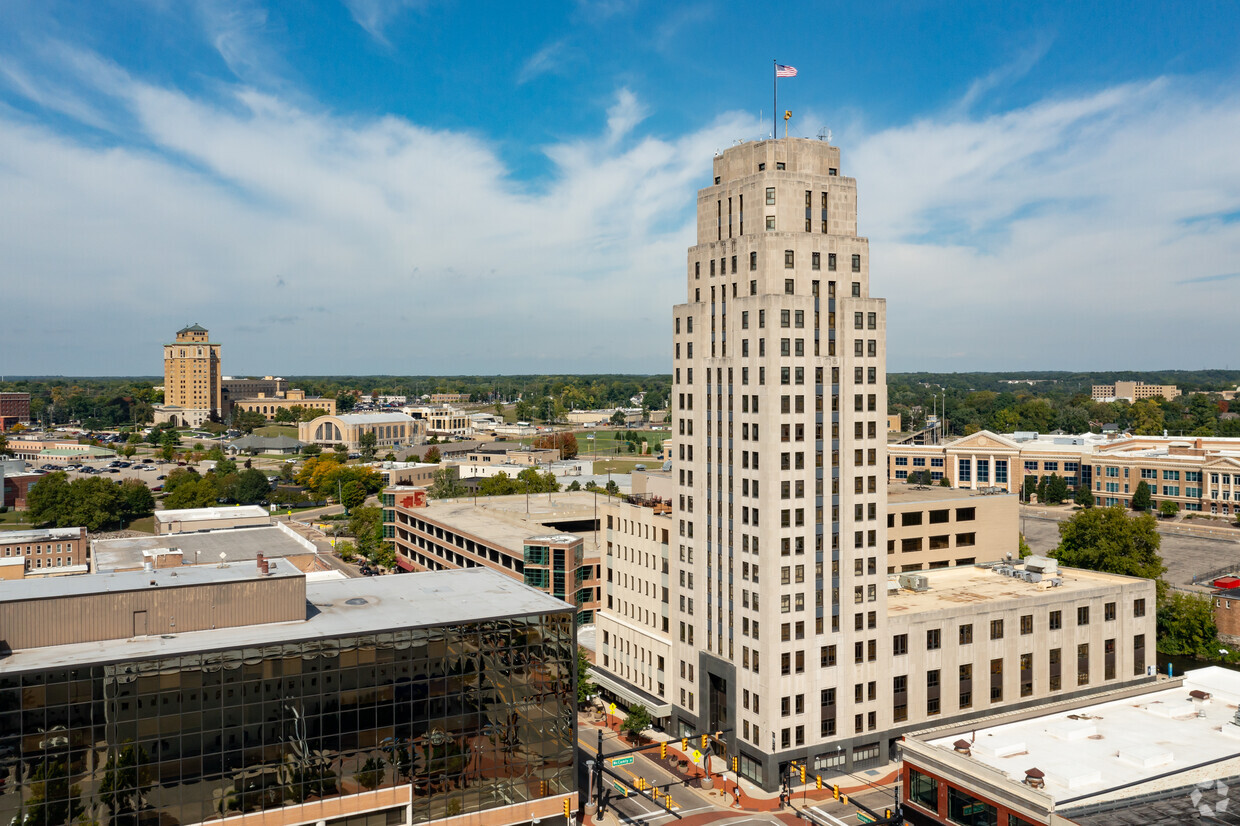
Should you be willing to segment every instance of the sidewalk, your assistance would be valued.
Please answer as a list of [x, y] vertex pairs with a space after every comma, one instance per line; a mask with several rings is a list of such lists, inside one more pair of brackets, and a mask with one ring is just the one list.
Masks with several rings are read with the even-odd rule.
[[[714, 788], [709, 790], [697, 788], [697, 782], [707, 773], [678, 748], [681, 739], [649, 731], [644, 738], [656, 748], [659, 742], [667, 742], [669, 758], [675, 758], [680, 762], [675, 766], [659, 759], [660, 766], [683, 781], [687, 781], [701, 794], [718, 798], [717, 806], [719, 811], [732, 811], [739, 815], [748, 812], [780, 812], [780, 791], [766, 791], [730, 771], [711, 771]], [[813, 773], [807, 772], [807, 784], [791, 786], [791, 800], [799, 807], [803, 799], [806, 806], [833, 800], [833, 786], [838, 783], [841, 794], [851, 795], [873, 790], [872, 786], [881, 786], [895, 781], [899, 775], [899, 764], [887, 764], [877, 769], [877, 773], [868, 784], [850, 775], [822, 774], [823, 788], [817, 789]], [[601, 723], [593, 719], [594, 714], [580, 726], [580, 735], [604, 729], [618, 733], [624, 716], [620, 711], [613, 715], [606, 715]], [[717, 822], [718, 814], [702, 813], [703, 819]], [[682, 823], [692, 826], [699, 815], [685, 817]], [[790, 823], [795, 822], [795, 815], [786, 809]], [[738, 781], [740, 793], [738, 806], [736, 792]], [[719, 762], [723, 758], [710, 758]]]

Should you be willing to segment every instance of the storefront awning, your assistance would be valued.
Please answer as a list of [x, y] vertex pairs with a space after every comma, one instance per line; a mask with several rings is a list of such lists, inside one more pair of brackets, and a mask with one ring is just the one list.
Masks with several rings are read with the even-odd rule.
[[591, 668], [589, 672], [589, 679], [595, 683], [627, 701], [631, 704], [639, 703], [647, 708], [652, 718], [658, 719], [669, 717], [671, 713], [672, 707], [670, 703], [661, 701], [652, 695], [634, 687], [610, 674]]

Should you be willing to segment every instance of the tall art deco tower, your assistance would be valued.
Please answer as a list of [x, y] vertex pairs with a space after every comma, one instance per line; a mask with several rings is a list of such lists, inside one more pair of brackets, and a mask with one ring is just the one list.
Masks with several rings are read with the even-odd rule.
[[740, 757], [746, 776], [774, 778], [781, 763], [816, 754], [811, 770], [856, 764], [856, 745], [891, 727], [890, 664], [886, 612], [885, 301], [870, 295], [868, 241], [858, 236], [856, 180], [841, 175], [840, 151], [823, 140], [780, 139], [741, 144], [714, 157], [713, 184], [698, 192], [697, 244], [688, 250], [687, 302], [674, 308], [672, 421], [675, 443], [675, 532], [670, 550], [673, 590], [671, 634], [675, 660], [669, 679], [678, 732], [732, 730], [720, 745]]

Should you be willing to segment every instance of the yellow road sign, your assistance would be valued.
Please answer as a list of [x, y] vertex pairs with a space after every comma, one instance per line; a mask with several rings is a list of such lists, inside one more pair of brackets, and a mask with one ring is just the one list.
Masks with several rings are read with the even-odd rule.
[[694, 749], [691, 753], [692, 760], [697, 763], [701, 763], [703, 759], [703, 755], [701, 751]]

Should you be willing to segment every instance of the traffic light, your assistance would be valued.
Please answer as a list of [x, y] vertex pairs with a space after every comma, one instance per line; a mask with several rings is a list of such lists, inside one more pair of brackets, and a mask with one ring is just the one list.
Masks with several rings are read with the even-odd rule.
[[571, 806], [569, 798], [565, 798], [563, 801], [563, 810], [565, 818], [567, 819], [571, 818]]
[[884, 809], [884, 815], [885, 819], [890, 820], [893, 818], [893, 812], [890, 808]]
[[666, 742], [660, 742], [660, 756], [663, 760], [667, 758], [667, 746]]
[[547, 781], [540, 781], [540, 796], [546, 796], [547, 792]]
[[800, 780], [803, 785], [806, 781], [806, 776], [807, 774], [805, 765], [800, 765]]
[[640, 777], [636, 779], [636, 786], [639, 791], [645, 791], [646, 782], [644, 778], [640, 778]]
[[833, 798], [838, 801], [840, 798], [839, 784], [833, 784]]
[[849, 800], [847, 794], [842, 794], [840, 798], [842, 804], [844, 805], [848, 805]]
[[738, 773], [739, 758], [734, 756], [732, 759], [732, 769], [734, 773]]
[[708, 740], [709, 738], [707, 734], [703, 734], [700, 739], [701, 748], [704, 752], [708, 747]]
[[682, 753], [688, 753], [688, 744], [689, 742], [687, 737], [682, 737], [681, 742], [681, 749]]
[[823, 783], [822, 779], [820, 775], [816, 775], [815, 779], [816, 781], [816, 788], [820, 790], [823, 788]]

